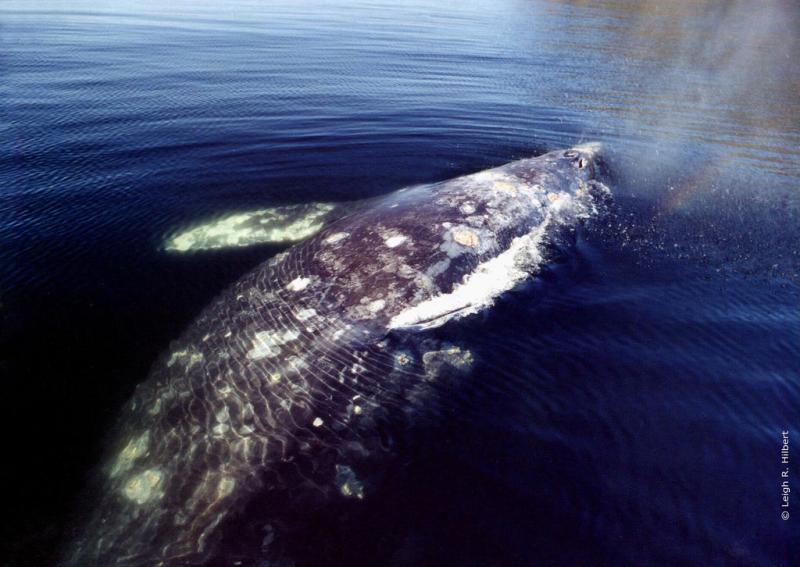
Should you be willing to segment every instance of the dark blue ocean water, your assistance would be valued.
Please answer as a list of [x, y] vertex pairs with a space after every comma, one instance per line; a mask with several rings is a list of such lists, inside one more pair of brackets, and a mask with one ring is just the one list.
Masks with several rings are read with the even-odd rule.
[[[585, 228], [567, 260], [459, 331], [476, 354], [477, 371], [446, 399], [444, 419], [409, 456], [401, 485], [377, 503], [374, 522], [342, 543], [339, 557], [311, 556], [318, 564], [409, 565], [796, 565], [800, 544], [800, 287], [800, 19], [794, 2], [558, 2], [507, 0], [457, 2], [300, 0], [213, 2], [95, 2], [0, 2], [0, 301], [4, 490], [0, 564], [49, 565], [73, 528], [69, 513], [86, 505], [78, 496], [121, 407], [154, 360], [216, 294], [257, 264], [281, 250], [277, 245], [179, 256], [162, 251], [163, 239], [178, 228], [226, 213], [288, 203], [355, 200], [496, 165], [591, 139], [606, 144], [614, 201], [610, 211]], [[781, 520], [781, 433], [791, 436], [789, 520]]]

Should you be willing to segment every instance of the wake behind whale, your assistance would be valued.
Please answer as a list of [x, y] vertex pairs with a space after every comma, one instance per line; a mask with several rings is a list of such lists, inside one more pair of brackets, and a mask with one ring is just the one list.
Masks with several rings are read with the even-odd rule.
[[[430, 402], [433, 384], [469, 372], [475, 359], [466, 346], [438, 341], [426, 331], [488, 309], [496, 298], [537, 273], [580, 222], [598, 213], [598, 197], [608, 191], [595, 177], [595, 146], [579, 146], [443, 182], [397, 191], [326, 225], [317, 234], [254, 269], [213, 302], [159, 360], [127, 406], [100, 480], [100, 497], [79, 537], [66, 554], [67, 565], [190, 565], [239, 561], [249, 564], [292, 564], [285, 544], [301, 519], [332, 506], [355, 505], [371, 496], [398, 450], [395, 442]], [[258, 538], [236, 532], [241, 525], [257, 526]]]

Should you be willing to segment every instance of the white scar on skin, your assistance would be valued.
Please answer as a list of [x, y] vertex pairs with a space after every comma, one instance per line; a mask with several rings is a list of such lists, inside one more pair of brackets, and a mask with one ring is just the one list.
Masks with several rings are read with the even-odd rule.
[[253, 244], [295, 242], [307, 238], [321, 230], [329, 213], [336, 207], [331, 203], [312, 203], [310, 204], [281, 206], [234, 214], [183, 231], [167, 240], [164, 247], [167, 251], [184, 253], [190, 251], [249, 246]]

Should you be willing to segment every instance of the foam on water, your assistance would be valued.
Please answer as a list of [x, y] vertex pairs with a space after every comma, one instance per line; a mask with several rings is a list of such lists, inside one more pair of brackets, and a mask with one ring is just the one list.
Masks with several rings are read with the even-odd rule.
[[450, 293], [440, 294], [406, 309], [393, 317], [388, 328], [421, 330], [437, 327], [452, 319], [474, 314], [492, 305], [500, 295], [512, 289], [525, 280], [547, 260], [544, 250], [549, 238], [561, 227], [572, 224], [597, 212], [595, 207], [586, 201], [586, 194], [575, 198], [564, 192], [553, 194], [552, 203], [548, 209], [544, 221], [530, 232], [513, 240], [506, 251], [478, 265], [474, 271], [468, 274], [460, 284], [456, 285]]

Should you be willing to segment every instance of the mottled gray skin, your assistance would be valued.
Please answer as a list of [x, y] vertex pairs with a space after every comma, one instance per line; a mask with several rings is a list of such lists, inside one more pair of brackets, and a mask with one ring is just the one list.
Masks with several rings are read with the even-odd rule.
[[[513, 239], [549, 224], [546, 240], [578, 222], [570, 217], [554, 223], [547, 213], [559, 199], [589, 200], [593, 181], [592, 151], [576, 149], [514, 162], [494, 170], [395, 193], [378, 200], [372, 208], [341, 219], [312, 238], [254, 269], [214, 301], [160, 360], [125, 408], [117, 439], [109, 453], [98, 497], [86, 526], [64, 562], [75, 565], [169, 565], [282, 563], [280, 540], [295, 518], [326, 502], [367, 500], [377, 480], [370, 474], [392, 449], [392, 431], [399, 431], [425, 401], [426, 385], [444, 370], [468, 369], [472, 355], [460, 348], [415, 341], [416, 330], [389, 327], [394, 317], [430, 298], [446, 294], [483, 263], [508, 249]], [[258, 525], [257, 545], [251, 535], [236, 537], [242, 525]]]

